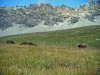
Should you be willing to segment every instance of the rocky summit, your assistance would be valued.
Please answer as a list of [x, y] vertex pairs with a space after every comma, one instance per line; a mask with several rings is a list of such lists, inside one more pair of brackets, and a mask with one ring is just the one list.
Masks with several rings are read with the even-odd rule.
[[52, 6], [51, 4], [41, 3], [30, 4], [30, 6], [7, 6], [1, 7], [0, 5], [0, 30], [4, 30], [15, 25], [18, 25], [31, 28], [32, 27], [34, 27], [42, 23], [43, 25], [53, 27], [51, 26], [58, 25], [60, 24], [58, 23], [62, 23], [66, 21], [69, 25], [72, 25], [78, 22], [84, 20], [82, 19], [86, 19], [91, 22], [95, 22], [94, 18], [97, 16], [100, 16], [100, 1], [94, 2], [95, 1], [90, 1], [92, 2], [89, 2], [80, 6], [81, 7], [74, 8], [66, 6], [68, 5]]

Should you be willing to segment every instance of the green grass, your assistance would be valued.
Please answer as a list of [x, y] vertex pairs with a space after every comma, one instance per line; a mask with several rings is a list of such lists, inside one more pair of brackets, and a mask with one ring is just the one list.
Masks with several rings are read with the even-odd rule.
[[[55, 31], [42, 33], [34, 33], [17, 35], [2, 37], [0, 37], [0, 42], [1, 40], [0, 47], [0, 75], [100, 75], [100, 40], [96, 40], [96, 39], [100, 39], [100, 26], [88, 26], [90, 27], [85, 27], [72, 29], [68, 30]], [[38, 45], [36, 46], [30, 46], [18, 45], [22, 42], [25, 42], [23, 41], [32, 42]], [[81, 49], [77, 48], [77, 43], [84, 43], [88, 44], [88, 48], [84, 49]], [[6, 42], [6, 40], [13, 40], [17, 43], [13, 45], [4, 43], [2, 42]]]
[[64, 46], [68, 46], [72, 47], [74, 46], [75, 48], [78, 43], [85, 43], [89, 45], [91, 47], [99, 48], [100, 50], [100, 40], [96, 40], [96, 39], [100, 39], [100, 26], [90, 26], [86, 27], [78, 28], [66, 30], [54, 31], [50, 32], [38, 33], [34, 33], [26, 34], [16, 35], [12, 36], [0, 37], [0, 41], [13, 40], [17, 43], [19, 44], [20, 43], [26, 41], [35, 43], [39, 45], [51, 45]]

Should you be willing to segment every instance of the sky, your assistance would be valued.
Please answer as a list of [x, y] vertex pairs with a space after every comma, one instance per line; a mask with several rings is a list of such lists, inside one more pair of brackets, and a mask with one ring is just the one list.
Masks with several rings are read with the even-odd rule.
[[87, 0], [0, 0], [0, 6], [17, 6], [15, 5], [24, 6], [24, 5], [29, 6], [30, 4], [37, 3], [42, 3], [40, 2], [45, 3], [49, 3], [55, 6], [61, 5], [64, 4], [71, 7], [77, 7], [89, 1]]

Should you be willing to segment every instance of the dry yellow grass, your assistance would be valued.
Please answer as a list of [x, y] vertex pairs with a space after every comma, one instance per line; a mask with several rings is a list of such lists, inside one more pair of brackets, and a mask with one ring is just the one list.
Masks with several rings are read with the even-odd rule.
[[26, 46], [22, 46], [17, 44], [13, 45], [5, 44], [0, 44], [0, 75], [100, 75], [100, 70], [99, 72], [100, 66], [100, 51], [95, 49], [89, 49], [91, 48], [86, 49], [82, 49], [66, 47], [62, 46], [61, 47], [57, 46]]

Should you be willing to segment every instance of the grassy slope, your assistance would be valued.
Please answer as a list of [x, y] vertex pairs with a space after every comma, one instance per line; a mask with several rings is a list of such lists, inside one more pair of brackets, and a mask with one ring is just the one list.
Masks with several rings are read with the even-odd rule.
[[[14, 40], [18, 43], [25, 41], [29, 41], [38, 44], [37, 46], [24, 46], [17, 44], [12, 45], [8, 44], [0, 44], [0, 75], [100, 75], [100, 50], [97, 49], [100, 49], [100, 43], [99, 39], [97, 42], [95, 39], [100, 38], [100, 26], [92, 26], [90, 27], [86, 27], [73, 29], [69, 30], [57, 31], [45, 33], [39, 33], [18, 35], [12, 36], [2, 37], [1, 36], [0, 41], [5, 41], [9, 39]], [[77, 45], [75, 44], [80, 42], [87, 43], [91, 46], [91, 47], [86, 49], [79, 49], [75, 47]], [[93, 48], [92, 47], [96, 47], [95, 49]], [[72, 47], [73, 45], [74, 47]]]
[[61, 46], [59, 45], [63, 46], [62, 45], [66, 46], [70, 46], [70, 47], [74, 46], [74, 47], [79, 43], [85, 43], [92, 47], [95, 47], [100, 49], [100, 40], [96, 40], [96, 39], [100, 39], [100, 26], [88, 26], [90, 27], [85, 27], [72, 29], [68, 30], [54, 31], [46, 33], [36, 33], [24, 34], [12, 36], [2, 37], [1, 36], [0, 41], [5, 41], [11, 39], [9, 40], [13, 40], [17, 43], [20, 43], [26, 41], [35, 43], [39, 45], [56, 45]]

